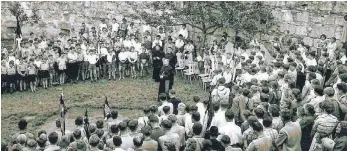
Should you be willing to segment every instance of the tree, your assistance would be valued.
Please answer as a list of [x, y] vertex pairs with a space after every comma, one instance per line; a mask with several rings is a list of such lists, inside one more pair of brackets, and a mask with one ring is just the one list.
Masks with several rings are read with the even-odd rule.
[[257, 32], [262, 32], [262, 25], [265, 25], [272, 21], [271, 13], [270, 10], [265, 7], [262, 2], [248, 2], [226, 1], [217, 1], [195, 2], [191, 1], [183, 2], [158, 1], [156, 2], [143, 2], [140, 9], [134, 9], [137, 13], [139, 18], [143, 19], [146, 23], [156, 27], [159, 25], [170, 26], [186, 24], [201, 31], [203, 35], [204, 44], [205, 43], [207, 35], [213, 35], [218, 29], [225, 28], [230, 28], [235, 29], [236, 33], [245, 32], [250, 35], [253, 35]]
[[42, 4], [39, 2], [27, 2], [30, 6], [31, 15], [29, 16], [25, 13], [23, 8], [20, 3], [21, 2], [13, 1], [9, 1], [9, 9], [12, 15], [16, 17], [17, 22], [21, 25], [23, 25], [27, 23], [33, 24], [38, 23], [39, 19], [40, 21], [40, 17], [38, 14], [38, 6]]

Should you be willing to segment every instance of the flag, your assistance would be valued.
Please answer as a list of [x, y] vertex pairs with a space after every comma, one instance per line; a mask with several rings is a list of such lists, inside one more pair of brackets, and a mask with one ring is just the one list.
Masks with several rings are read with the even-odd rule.
[[84, 128], [86, 132], [86, 136], [89, 141], [90, 136], [89, 129], [89, 122], [88, 115], [88, 111], [86, 108], [85, 113], [85, 118], [84, 122], [85, 120]]
[[61, 127], [62, 135], [65, 135], [65, 117], [66, 109], [65, 104], [63, 98], [63, 93], [61, 93], [60, 102], [60, 117]]
[[111, 114], [111, 110], [108, 103], [107, 97], [105, 97], [104, 110], [104, 119], [107, 119]]

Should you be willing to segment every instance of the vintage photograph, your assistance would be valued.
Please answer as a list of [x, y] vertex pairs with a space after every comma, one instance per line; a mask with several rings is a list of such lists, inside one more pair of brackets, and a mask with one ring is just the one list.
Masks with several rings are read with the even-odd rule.
[[1, 1], [1, 151], [347, 151], [347, 1], [342, 1]]

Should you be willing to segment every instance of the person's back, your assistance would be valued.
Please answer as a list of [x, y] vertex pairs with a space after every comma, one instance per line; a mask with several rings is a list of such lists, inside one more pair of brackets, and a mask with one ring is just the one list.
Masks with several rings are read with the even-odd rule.
[[[258, 138], [252, 141], [250, 145], [250, 146], [252, 145], [256, 146], [255, 147], [254, 151], [273, 151], [274, 149], [272, 143], [272, 139], [270, 137], [264, 136], [259, 138]], [[250, 149], [249, 151], [251, 151]]]
[[281, 116], [285, 124], [283, 128], [279, 131], [279, 133], [278, 137], [275, 142], [276, 146], [278, 147], [282, 146], [282, 150], [285, 151], [301, 151], [301, 141], [302, 133], [301, 128], [299, 123], [291, 121], [292, 117], [291, 112], [289, 109], [285, 109], [285, 110], [281, 112]]
[[53, 132], [49, 134], [48, 139], [49, 139], [50, 145], [46, 147], [47, 148], [43, 151], [58, 151], [62, 150], [60, 148], [60, 146], [56, 145], [58, 142], [58, 134], [55, 132]]

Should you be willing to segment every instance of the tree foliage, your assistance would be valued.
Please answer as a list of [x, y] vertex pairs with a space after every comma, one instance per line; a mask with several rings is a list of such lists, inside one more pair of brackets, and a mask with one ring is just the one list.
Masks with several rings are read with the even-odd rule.
[[38, 7], [40, 4], [40, 2], [29, 2], [27, 3], [31, 5], [30, 7], [31, 15], [26, 14], [23, 7], [21, 6], [20, 2], [14, 1], [8, 2], [9, 4], [9, 9], [12, 15], [15, 16], [17, 21], [22, 25], [26, 23], [35, 24], [33, 23], [38, 23], [39, 19], [40, 21], [40, 17], [38, 14]]
[[163, 25], [168, 26], [184, 24], [188, 24], [194, 28], [198, 29], [205, 35], [209, 35], [214, 34], [215, 31], [221, 28], [231, 28], [238, 32], [245, 32], [250, 35], [254, 35], [258, 32], [262, 33], [270, 26], [272, 26], [272, 17], [271, 12], [262, 2], [222, 1], [204, 1], [200, 2], [190, 1], [179, 2], [163, 1], [157, 1], [153, 2], [143, 2], [140, 8], [134, 9], [137, 13], [139, 18], [143, 19], [148, 24], [155, 26]]

